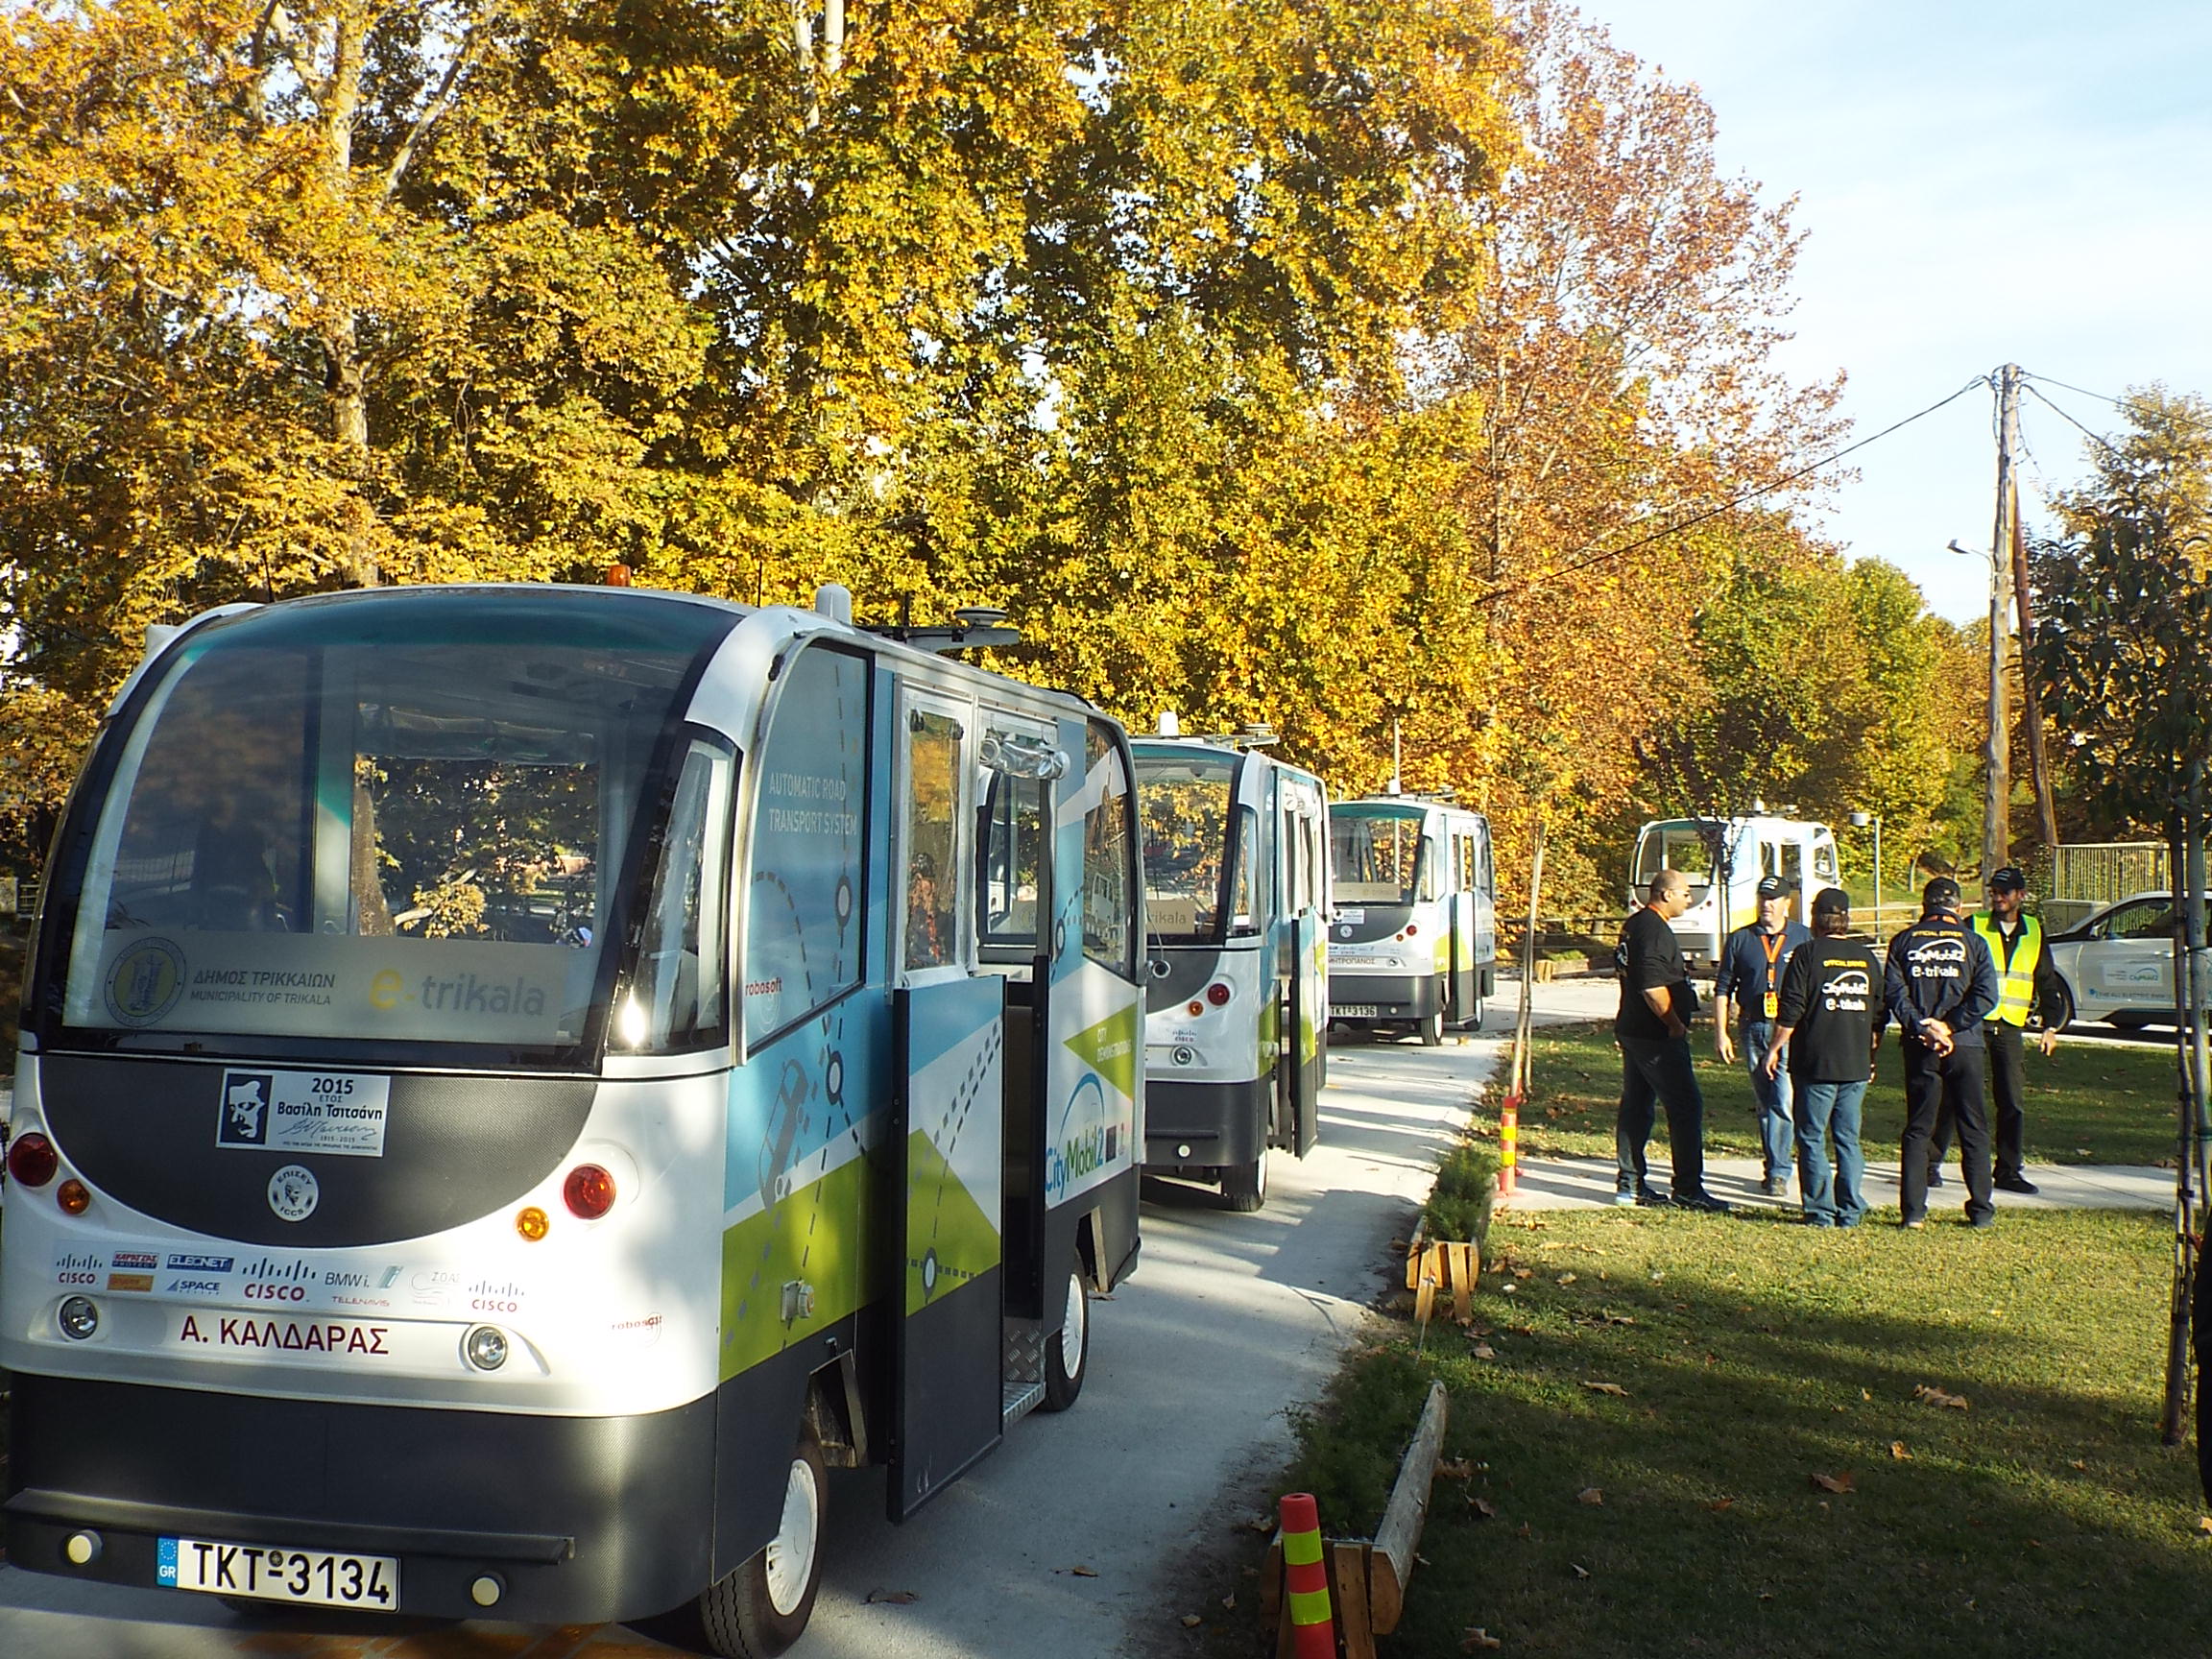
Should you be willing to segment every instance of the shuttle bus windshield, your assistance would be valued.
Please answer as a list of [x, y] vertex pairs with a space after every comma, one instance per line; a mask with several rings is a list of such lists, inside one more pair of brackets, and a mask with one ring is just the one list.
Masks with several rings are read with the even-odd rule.
[[1137, 753], [1148, 920], [1153, 934], [1167, 940], [1218, 943], [1231, 931], [1251, 930], [1254, 820], [1249, 812], [1233, 812], [1234, 786], [1240, 757], [1225, 751], [1217, 757], [1180, 750], [1170, 755], [1148, 753], [1140, 744]]
[[584, 1041], [606, 945], [622, 931], [613, 907], [641, 806], [659, 811], [661, 789], [647, 787], [677, 696], [704, 644], [728, 619], [671, 605], [664, 629], [573, 603], [508, 603], [493, 625], [457, 597], [427, 633], [418, 606], [407, 637], [383, 637], [374, 604], [322, 613], [313, 606], [231, 618], [180, 644], [132, 703], [99, 817], [64, 882], [77, 891], [74, 913], [54, 920], [69, 950], [61, 1019], [73, 1031], [160, 1047], [163, 1033], [468, 1043], [549, 1050]]
[[1411, 904], [1422, 896], [1428, 879], [1422, 832], [1424, 814], [1421, 807], [1399, 808], [1338, 803], [1333, 807], [1330, 820], [1334, 901], [1339, 904]]

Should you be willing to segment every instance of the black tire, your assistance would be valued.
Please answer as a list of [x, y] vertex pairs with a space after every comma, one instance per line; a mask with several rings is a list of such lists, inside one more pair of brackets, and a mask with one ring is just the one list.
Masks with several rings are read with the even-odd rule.
[[1444, 1030], [1444, 1016], [1440, 1007], [1437, 1012], [1424, 1017], [1415, 1022], [1415, 1031], [1421, 1046], [1441, 1046]]
[[1485, 1022], [1487, 1008], [1487, 999], [1479, 992], [1474, 999], [1471, 1015], [1463, 1022], [1461, 1029], [1471, 1033], [1482, 1031]]
[[1234, 1213], [1249, 1214], [1263, 1209], [1267, 1194], [1267, 1152], [1263, 1149], [1253, 1163], [1226, 1167], [1222, 1176], [1222, 1190], [1227, 1208]]
[[776, 1536], [755, 1555], [701, 1594], [697, 1605], [709, 1648], [724, 1659], [773, 1659], [794, 1646], [805, 1629], [820, 1587], [827, 1505], [826, 1477], [821, 1450], [811, 1428], [804, 1428], [793, 1453]]
[[2058, 982], [2058, 1018], [2055, 1029], [2063, 1029], [2071, 1025], [2077, 1015], [2077, 1005], [2070, 986], [2062, 978]]
[[[1062, 1411], [1073, 1405], [1081, 1392], [1088, 1370], [1088, 1352], [1090, 1344], [1089, 1287], [1079, 1253], [1069, 1270], [1067, 1298], [1061, 1330], [1047, 1341], [1045, 1363], [1045, 1396], [1039, 1409], [1053, 1412]], [[1069, 1358], [1068, 1334], [1071, 1326], [1077, 1333], [1071, 1364]]]

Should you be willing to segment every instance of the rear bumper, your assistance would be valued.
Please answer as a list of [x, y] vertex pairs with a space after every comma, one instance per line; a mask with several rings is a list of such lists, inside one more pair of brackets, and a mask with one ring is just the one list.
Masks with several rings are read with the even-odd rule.
[[1150, 1168], [1223, 1167], [1255, 1163], [1265, 1150], [1276, 1085], [1272, 1078], [1234, 1083], [1177, 1083], [1148, 1078], [1144, 1163]]
[[1338, 971], [1329, 974], [1329, 994], [1332, 1019], [1354, 1022], [1416, 1021], [1440, 1013], [1443, 1005], [1443, 980], [1439, 974], [1368, 974]]
[[[161, 1537], [392, 1556], [399, 1560], [399, 1606], [366, 1609], [441, 1618], [499, 1618], [534, 1623], [603, 1622], [661, 1611], [692, 1598], [709, 1581], [716, 1401], [711, 1397], [667, 1412], [629, 1418], [565, 1418], [276, 1399], [18, 1374], [13, 1382], [10, 1441], [13, 1454], [5, 1511], [8, 1556], [17, 1568], [155, 1589]], [[74, 1566], [64, 1551], [69, 1538], [87, 1531], [98, 1538], [94, 1560]], [[489, 1607], [471, 1596], [471, 1585], [488, 1576], [500, 1587]]]

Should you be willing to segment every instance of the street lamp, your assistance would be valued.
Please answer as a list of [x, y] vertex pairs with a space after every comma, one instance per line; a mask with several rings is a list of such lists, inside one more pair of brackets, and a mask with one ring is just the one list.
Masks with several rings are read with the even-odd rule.
[[1879, 939], [1882, 917], [1882, 888], [1881, 818], [1879, 814], [1863, 811], [1851, 811], [1847, 818], [1852, 827], [1862, 829], [1871, 826], [1873, 830], [1874, 856], [1874, 932]]

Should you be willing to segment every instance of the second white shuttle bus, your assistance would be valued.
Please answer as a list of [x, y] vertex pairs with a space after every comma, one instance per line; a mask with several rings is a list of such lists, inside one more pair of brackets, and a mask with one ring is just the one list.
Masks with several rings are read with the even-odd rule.
[[1479, 1030], [1496, 985], [1495, 867], [1489, 825], [1482, 815], [1438, 800], [1410, 796], [1384, 796], [1335, 803], [1331, 809], [1332, 862], [1336, 911], [1330, 932], [1329, 968], [1331, 1017], [1345, 1025], [1409, 1027], [1425, 1046], [1440, 1044], [1447, 1024]]

